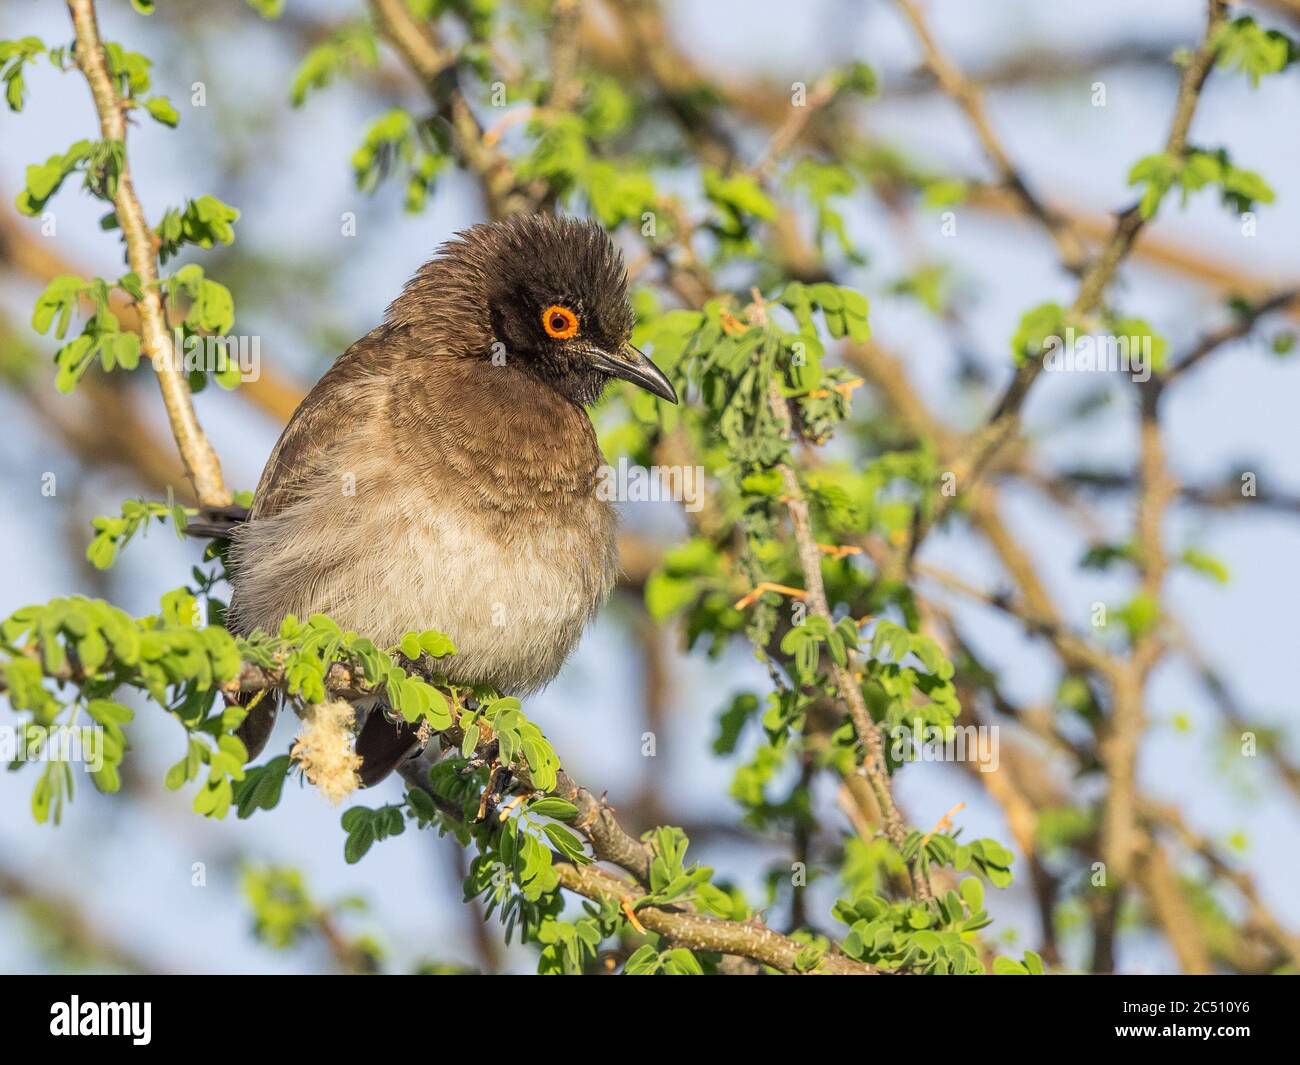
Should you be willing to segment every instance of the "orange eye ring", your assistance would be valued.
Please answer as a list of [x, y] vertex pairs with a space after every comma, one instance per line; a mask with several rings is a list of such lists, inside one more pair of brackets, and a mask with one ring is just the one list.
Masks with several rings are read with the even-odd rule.
[[572, 310], [564, 306], [556, 304], [547, 307], [542, 313], [541, 320], [546, 334], [553, 339], [569, 339], [577, 335], [579, 328], [579, 324], [577, 316]]

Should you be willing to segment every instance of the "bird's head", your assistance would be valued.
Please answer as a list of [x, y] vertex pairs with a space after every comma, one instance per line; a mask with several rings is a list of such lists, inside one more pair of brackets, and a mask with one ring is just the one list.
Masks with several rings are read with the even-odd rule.
[[584, 404], [596, 401], [610, 378], [623, 378], [675, 404], [677, 393], [664, 373], [629, 342], [635, 318], [627, 295], [627, 276], [622, 257], [604, 230], [592, 221], [549, 215], [519, 215], [501, 222], [473, 226], [442, 246], [436, 258], [425, 266], [389, 310], [389, 321], [416, 326], [420, 320], [434, 324], [449, 343], [462, 345], [464, 354], [496, 364], [517, 366], [545, 381], [576, 402]]

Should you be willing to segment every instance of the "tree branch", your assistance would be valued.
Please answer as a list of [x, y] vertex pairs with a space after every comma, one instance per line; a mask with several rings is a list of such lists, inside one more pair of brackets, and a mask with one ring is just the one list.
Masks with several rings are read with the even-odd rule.
[[984, 151], [994, 166], [1003, 184], [1021, 204], [1026, 212], [1042, 224], [1056, 245], [1064, 266], [1073, 273], [1082, 272], [1086, 249], [1067, 218], [1040, 200], [1030, 189], [996, 134], [985, 110], [982, 96], [978, 88], [964, 77], [956, 66], [937, 45], [926, 20], [915, 0], [895, 0], [912, 28], [924, 53], [925, 61], [943, 89], [965, 113]]
[[[688, 949], [749, 958], [787, 973], [798, 972], [795, 960], [806, 945], [764, 926], [750, 922], [728, 921], [709, 916], [647, 905], [636, 911], [637, 918], [645, 927]], [[553, 867], [563, 887], [595, 901], [634, 901], [646, 893], [639, 887], [593, 865], [576, 866], [566, 862], [556, 862]], [[825, 955], [816, 971], [840, 975], [884, 975], [883, 971], [831, 950]]]
[[1224, 345], [1249, 334], [1260, 319], [1273, 312], [1290, 308], [1300, 302], [1300, 287], [1289, 286], [1271, 295], [1253, 302], [1240, 309], [1231, 322], [1206, 334], [1179, 360], [1162, 376], [1165, 383], [1171, 382], [1197, 365]]
[[[847, 665], [841, 665], [832, 658], [830, 663], [839, 697], [847, 708], [864, 751], [864, 758], [861, 770], [870, 785], [878, 806], [886, 833], [892, 844], [901, 852], [906, 841], [907, 830], [893, 798], [885, 754], [884, 738], [866, 706], [860, 687]], [[813, 533], [809, 508], [796, 474], [788, 463], [778, 465], [785, 491], [784, 502], [790, 516], [809, 607], [829, 625], [834, 625], [821, 573], [822, 553]], [[770, 401], [774, 414], [783, 426], [786, 438], [792, 435], [791, 418], [787, 402], [774, 381], [770, 391]], [[919, 899], [928, 900], [931, 894], [920, 869], [912, 869], [913, 891]]]
[[[958, 484], [968, 487], [1002, 446], [1020, 431], [1022, 408], [1030, 389], [1044, 369], [1043, 358], [1027, 358], [1016, 372], [985, 427], [972, 436], [953, 468]], [[1188, 130], [1205, 82], [1217, 56], [1215, 36], [1228, 15], [1225, 0], [1208, 0], [1207, 22], [1203, 38], [1184, 70], [1165, 147], [1166, 155], [1181, 157], [1186, 153]], [[1075, 298], [1065, 315], [1067, 320], [1082, 320], [1098, 308], [1107, 288], [1146, 222], [1137, 203], [1119, 215], [1109, 241], [1084, 275]], [[928, 519], [922, 522], [908, 547], [908, 555], [913, 556], [922, 538], [950, 508], [952, 497], [940, 495]]]
[[113, 83], [100, 37], [93, 0], [68, 0], [76, 41], [76, 62], [88, 82], [99, 118], [103, 139], [123, 144], [123, 160], [113, 201], [126, 246], [128, 264], [137, 276], [143, 291], [139, 304], [143, 347], [157, 375], [170, 425], [187, 472], [194, 485], [199, 502], [205, 506], [226, 506], [232, 498], [225, 486], [218, 457], [197, 419], [187, 378], [178, 364], [167, 327], [159, 281], [155, 240], [134, 189], [125, 154], [126, 128], [123, 105]]
[[491, 217], [498, 220], [516, 212], [534, 209], [534, 202], [519, 190], [515, 173], [508, 159], [485, 140], [483, 130], [458, 83], [455, 53], [443, 45], [435, 27], [431, 23], [416, 18], [403, 0], [370, 0], [370, 7], [381, 31], [425, 88], [431, 99], [450, 124], [462, 162], [481, 178]]

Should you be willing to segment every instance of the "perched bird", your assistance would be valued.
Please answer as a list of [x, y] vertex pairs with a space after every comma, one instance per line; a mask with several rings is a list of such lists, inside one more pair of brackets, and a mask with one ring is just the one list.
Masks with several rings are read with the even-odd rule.
[[[596, 492], [602, 458], [585, 406], [598, 399], [610, 378], [626, 379], [675, 404], [676, 392], [666, 376], [629, 342], [634, 321], [622, 257], [599, 224], [571, 218], [535, 214], [472, 227], [443, 245], [388, 308], [384, 322], [346, 351], [303, 400], [269, 457], [248, 520], [231, 532], [232, 596], [228, 621], [235, 632], [276, 631], [285, 616], [320, 612], [386, 646], [409, 631], [438, 630], [450, 635], [458, 651], [437, 665], [456, 684], [484, 684], [516, 696], [533, 692], [552, 679], [611, 590], [617, 570], [614, 509]], [[373, 784], [417, 748], [414, 730], [382, 708], [369, 712], [357, 740], [363, 784]], [[252, 757], [264, 746], [275, 718], [275, 704], [264, 699], [253, 708], [240, 731]]]

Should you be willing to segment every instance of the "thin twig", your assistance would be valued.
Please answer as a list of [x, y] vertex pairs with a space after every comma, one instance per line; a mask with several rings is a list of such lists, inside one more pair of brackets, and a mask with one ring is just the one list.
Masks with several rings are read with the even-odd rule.
[[[970, 439], [952, 470], [964, 491], [979, 476], [995, 453], [1020, 430], [1022, 408], [1030, 389], [1045, 368], [1042, 358], [1027, 358], [1016, 372], [986, 425]], [[1227, 17], [1227, 7], [1223, 0], [1209, 0], [1205, 35], [1185, 67], [1164, 151], [1170, 157], [1181, 158], [1187, 150], [1188, 131], [1205, 82], [1217, 56], [1217, 31]], [[1079, 321], [1096, 311], [1107, 288], [1146, 222], [1137, 203], [1119, 215], [1110, 239], [1084, 275], [1075, 298], [1065, 315], [1067, 321]], [[914, 555], [923, 536], [947, 513], [954, 497], [940, 495], [927, 518], [921, 522], [907, 549], [909, 556]]]
[[1236, 314], [1231, 322], [1206, 334], [1162, 376], [1166, 383], [1173, 381], [1226, 344], [1249, 334], [1261, 318], [1275, 311], [1284, 310], [1300, 301], [1300, 288], [1290, 286], [1272, 295], [1256, 301], [1244, 307]]
[[997, 135], [984, 107], [982, 95], [977, 87], [963, 76], [960, 70], [939, 47], [916, 0], [895, 0], [910, 24], [921, 46], [925, 61], [943, 89], [966, 114], [979, 141], [1002, 181], [1030, 215], [1041, 223], [1055, 242], [1064, 265], [1072, 272], [1082, 272], [1086, 249], [1067, 218], [1040, 200], [1031, 190]]
[[370, 0], [370, 6], [377, 25], [412, 72], [416, 75], [434, 103], [447, 120], [454, 134], [457, 151], [463, 163], [481, 178], [491, 217], [498, 220], [515, 212], [533, 210], [534, 202], [518, 189], [516, 175], [508, 159], [492, 144], [487, 143], [483, 130], [459, 85], [455, 52], [443, 45], [435, 27], [429, 22], [417, 18], [403, 0]]

